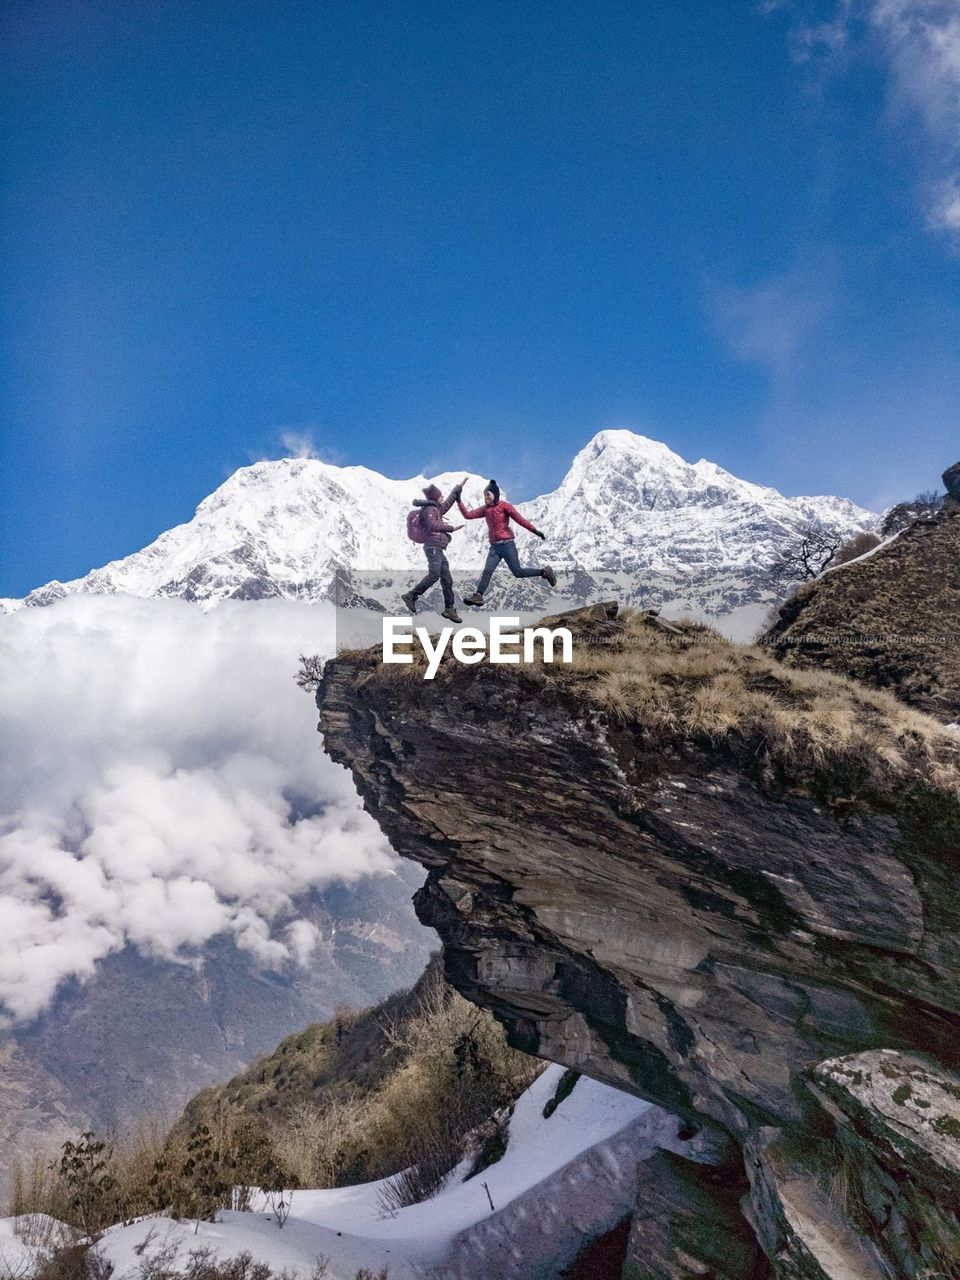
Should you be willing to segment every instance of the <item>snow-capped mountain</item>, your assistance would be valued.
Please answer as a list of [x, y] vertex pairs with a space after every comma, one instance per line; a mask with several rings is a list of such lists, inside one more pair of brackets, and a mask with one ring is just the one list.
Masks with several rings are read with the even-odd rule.
[[[610, 594], [625, 602], [718, 618], [770, 600], [762, 572], [803, 525], [812, 522], [847, 535], [876, 526], [877, 516], [835, 496], [787, 498], [773, 489], [745, 482], [705, 460], [689, 464], [663, 444], [625, 430], [601, 431], [578, 453], [558, 490], [521, 505], [524, 512], [548, 537], [541, 545], [519, 530], [522, 555], [538, 563], [551, 562], [561, 575], [557, 594], [573, 601]], [[389, 606], [423, 565], [422, 552], [405, 537], [405, 515], [428, 481], [423, 475], [395, 481], [361, 466], [339, 467], [314, 459], [282, 459], [244, 466], [199, 504], [193, 519], [164, 533], [144, 549], [69, 582], [50, 581], [20, 600], [0, 600], [0, 611], [47, 604], [73, 592], [182, 597], [208, 608], [225, 599], [294, 598], [310, 601], [331, 600]], [[483, 563], [486, 545], [484, 522], [477, 520], [455, 535], [448, 556], [466, 591]], [[539, 579], [516, 583], [500, 568], [489, 603], [534, 609], [547, 600]], [[470, 475], [464, 493], [468, 506], [481, 506], [484, 477]], [[446, 492], [462, 475], [449, 472], [433, 478]]]
[[811, 523], [847, 536], [878, 527], [878, 517], [845, 499], [829, 496], [788, 498], [772, 488], [745, 482], [705, 459], [689, 464], [665, 445], [624, 430], [601, 431], [578, 454], [558, 490], [529, 504], [530, 519], [551, 534], [548, 546], [558, 572], [587, 571], [590, 590], [641, 605], [665, 607], [668, 612], [692, 612], [716, 619], [771, 600], [764, 573], [780, 552], [796, 540], [798, 530]]

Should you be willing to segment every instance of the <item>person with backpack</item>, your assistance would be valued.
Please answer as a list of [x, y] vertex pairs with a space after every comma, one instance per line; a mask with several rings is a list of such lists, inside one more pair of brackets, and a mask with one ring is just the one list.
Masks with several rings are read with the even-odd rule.
[[513, 574], [517, 578], [544, 577], [552, 588], [556, 586], [556, 575], [552, 567], [521, 567], [513, 531], [510, 526], [511, 520], [543, 540], [546, 535], [531, 524], [508, 502], [502, 498], [497, 482], [491, 479], [484, 491], [484, 507], [471, 510], [465, 507], [458, 492], [455, 500], [464, 519], [486, 519], [490, 547], [484, 568], [474, 594], [464, 597], [464, 603], [476, 607], [484, 605], [484, 595], [493, 574], [502, 559]]
[[423, 491], [425, 499], [417, 499], [407, 517], [407, 533], [411, 540], [423, 546], [427, 561], [428, 570], [425, 576], [408, 592], [401, 595], [401, 600], [411, 615], [416, 615], [418, 599], [439, 580], [443, 594], [444, 607], [441, 616], [457, 624], [463, 621], [455, 607], [452, 576], [445, 552], [450, 542], [452, 533], [464, 527], [448, 525], [442, 518], [455, 502], [459, 502], [465, 478], [445, 497], [437, 485], [431, 483]]

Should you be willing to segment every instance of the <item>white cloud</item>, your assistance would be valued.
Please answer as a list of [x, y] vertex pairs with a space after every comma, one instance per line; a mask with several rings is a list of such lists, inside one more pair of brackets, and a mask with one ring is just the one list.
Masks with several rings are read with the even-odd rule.
[[288, 946], [299, 964], [306, 966], [320, 940], [319, 932], [312, 922], [303, 919], [292, 922], [286, 930]]
[[280, 437], [281, 444], [287, 455], [296, 458], [315, 459], [319, 458], [312, 432], [288, 429], [281, 432]]
[[[345, 459], [340, 450], [328, 445], [318, 446], [316, 443], [314, 430], [307, 428], [285, 428], [279, 434], [280, 444], [286, 456], [298, 459], [312, 459], [336, 465], [344, 465]], [[259, 456], [256, 460], [266, 460]]]
[[893, 103], [896, 108], [919, 116], [927, 129], [923, 163], [926, 174], [929, 227], [948, 234], [956, 248], [960, 248], [960, 7], [955, 0], [873, 0], [869, 13], [871, 25], [880, 37], [890, 66]]
[[930, 223], [933, 228], [956, 235], [960, 245], [960, 175], [942, 184], [930, 214]]
[[804, 346], [830, 308], [835, 286], [836, 266], [831, 254], [821, 253], [804, 258], [788, 271], [747, 285], [714, 284], [708, 288], [706, 306], [717, 333], [737, 360], [758, 365], [774, 378], [783, 378], [797, 365]]
[[960, 11], [955, 0], [873, 0], [868, 9], [870, 23], [883, 39], [893, 72], [895, 94], [902, 104], [918, 111], [933, 134], [946, 134], [953, 149], [960, 144]]
[[768, 7], [765, 11], [789, 10], [795, 19], [790, 32], [791, 49], [797, 61], [808, 61], [820, 54], [819, 62], [835, 62], [855, 39], [863, 48], [875, 44], [888, 70], [891, 106], [897, 113], [919, 118], [924, 128], [919, 157], [928, 210], [928, 226], [949, 234], [960, 249], [960, 5], [957, 0], [836, 0], [827, 16], [814, 0], [794, 0], [789, 4]]
[[850, 40], [849, 3], [841, 2], [834, 16], [825, 21], [801, 22], [793, 27], [790, 34], [791, 53], [795, 61], [802, 64], [821, 59], [836, 59], [846, 51]]
[[45, 1006], [66, 977], [87, 978], [101, 958], [129, 943], [158, 956], [188, 960], [215, 935], [227, 932], [267, 966], [306, 961], [317, 939], [314, 925], [297, 917], [297, 898], [332, 881], [391, 872], [395, 860], [375, 823], [363, 812], [348, 774], [322, 755], [313, 703], [293, 682], [299, 653], [331, 650], [333, 608], [278, 601], [227, 602], [204, 615], [186, 602], [82, 595], [0, 619], [0, 738], [6, 747], [0, 785], [0, 1004], [9, 1018], [29, 1018]]

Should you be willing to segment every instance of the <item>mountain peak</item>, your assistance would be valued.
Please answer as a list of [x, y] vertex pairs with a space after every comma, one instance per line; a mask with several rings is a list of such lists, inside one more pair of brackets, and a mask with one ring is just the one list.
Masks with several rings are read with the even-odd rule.
[[680, 466], [689, 466], [683, 458], [662, 442], [624, 428], [608, 428], [597, 432], [575, 457], [573, 465], [592, 462], [604, 454], [627, 455], [634, 459]]

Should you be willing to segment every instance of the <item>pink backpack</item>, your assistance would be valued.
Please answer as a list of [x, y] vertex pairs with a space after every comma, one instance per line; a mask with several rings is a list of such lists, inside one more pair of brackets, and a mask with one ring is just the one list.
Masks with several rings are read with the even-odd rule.
[[421, 544], [425, 543], [427, 535], [426, 531], [421, 520], [421, 508], [415, 508], [408, 513], [407, 518], [407, 534], [410, 540], [417, 544]]

